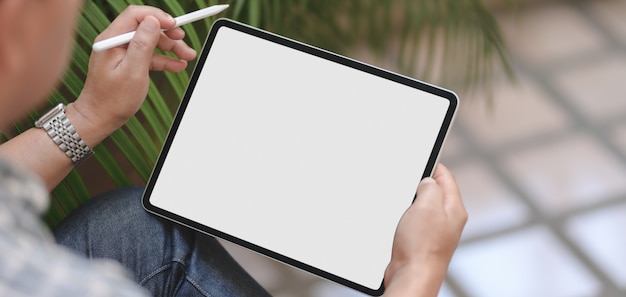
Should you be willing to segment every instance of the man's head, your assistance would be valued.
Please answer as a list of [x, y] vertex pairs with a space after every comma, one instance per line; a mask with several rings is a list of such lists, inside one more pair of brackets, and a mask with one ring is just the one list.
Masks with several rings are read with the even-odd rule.
[[71, 53], [76, 22], [83, 0], [0, 0], [0, 130], [21, 117], [29, 110], [37, 106], [54, 87], [68, 64]]

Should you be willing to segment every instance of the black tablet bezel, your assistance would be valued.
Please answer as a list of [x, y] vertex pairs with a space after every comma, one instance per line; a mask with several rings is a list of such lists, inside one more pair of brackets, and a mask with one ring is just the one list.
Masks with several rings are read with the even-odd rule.
[[285, 263], [373, 296], [383, 295], [384, 287], [382, 280], [379, 288], [372, 289], [288, 257], [264, 248], [209, 227], [190, 220], [150, 204], [150, 196], [188, 104], [213, 43], [220, 28], [226, 27], [306, 53], [337, 63], [408, 86], [433, 94], [449, 101], [449, 106], [432, 151], [422, 177], [430, 176], [438, 159], [439, 153], [442, 147], [447, 133], [452, 123], [458, 104], [458, 97], [452, 92], [411, 78], [393, 73], [343, 56], [296, 41], [234, 21], [227, 19], [219, 19], [213, 25], [206, 40], [202, 51], [199, 56], [188, 86], [172, 124], [171, 128], [145, 190], [142, 200], [142, 204], [147, 211], [204, 233], [224, 239]]

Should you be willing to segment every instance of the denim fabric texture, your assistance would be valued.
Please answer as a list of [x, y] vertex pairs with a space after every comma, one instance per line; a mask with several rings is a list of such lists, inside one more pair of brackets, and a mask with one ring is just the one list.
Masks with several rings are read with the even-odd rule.
[[267, 292], [237, 264], [215, 238], [206, 235], [149, 214], [141, 207], [141, 198], [144, 188], [134, 187], [115, 190], [93, 199], [81, 207], [58, 226], [54, 233], [58, 243], [66, 246], [87, 258], [96, 259], [111, 259], [117, 261], [133, 273], [135, 281], [156, 296], [270, 296]]

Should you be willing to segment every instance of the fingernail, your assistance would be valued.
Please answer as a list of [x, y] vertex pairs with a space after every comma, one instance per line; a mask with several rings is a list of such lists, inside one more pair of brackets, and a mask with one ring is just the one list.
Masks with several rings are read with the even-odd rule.
[[424, 178], [421, 182], [422, 183], [436, 183], [436, 182], [433, 178], [429, 177]]
[[141, 27], [145, 30], [150, 32], [154, 32], [158, 30], [158, 23], [151, 21], [145, 20], [141, 23]]

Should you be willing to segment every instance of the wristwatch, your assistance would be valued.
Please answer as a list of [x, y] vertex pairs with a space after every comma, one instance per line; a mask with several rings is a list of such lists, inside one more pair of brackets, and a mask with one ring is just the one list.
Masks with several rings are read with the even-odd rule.
[[66, 155], [70, 158], [76, 166], [85, 160], [93, 154], [93, 150], [88, 147], [76, 131], [73, 126], [65, 115], [65, 106], [62, 104], [58, 104], [35, 122], [35, 127], [43, 129]]

